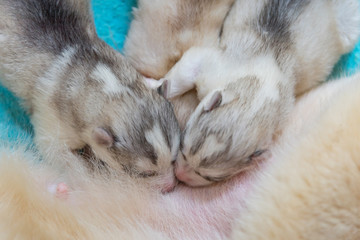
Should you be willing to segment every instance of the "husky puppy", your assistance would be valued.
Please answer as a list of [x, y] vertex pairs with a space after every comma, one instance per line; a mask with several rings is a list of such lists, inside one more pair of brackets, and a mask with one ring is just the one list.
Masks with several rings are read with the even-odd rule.
[[35, 129], [35, 141], [44, 158], [62, 166], [77, 165], [83, 159], [72, 152], [88, 146], [99, 161], [94, 166], [104, 166], [110, 171], [117, 173], [127, 172], [131, 175], [155, 179], [156, 184], [164, 191], [171, 190], [176, 183], [173, 171], [173, 163], [177, 158], [180, 140], [180, 131], [171, 104], [154, 90], [148, 88], [144, 83], [144, 78], [118, 53], [98, 38], [89, 8], [89, 2], [85, 0], [0, 0], [0, 74], [1, 82], [23, 100], [26, 107], [31, 115], [31, 119]]
[[[286, 114], [292, 107], [294, 95], [300, 95], [323, 81], [341, 54], [350, 50], [357, 40], [359, 33], [359, 25], [358, 2], [354, 0], [308, 2], [310, 1], [243, 1], [229, 2], [225, 5], [221, 15], [226, 20], [220, 21], [220, 17], [211, 13], [205, 20], [200, 9], [191, 13], [188, 1], [159, 1], [149, 4], [140, 0], [125, 46], [125, 53], [142, 73], [150, 77], [158, 79], [171, 69], [166, 77], [168, 83], [165, 92], [175, 106], [176, 114], [185, 130], [183, 141], [185, 156], [191, 163], [189, 167], [181, 158], [177, 170], [179, 177], [190, 185], [205, 185], [213, 182], [204, 180], [198, 173], [213, 180], [221, 180], [225, 177], [229, 177], [241, 171], [258, 157], [263, 158], [270, 154], [265, 150], [280, 129], [282, 122], [286, 121]], [[189, 15], [203, 24], [193, 24], [175, 31], [170, 23], [180, 22], [185, 23]], [[192, 39], [184, 42], [178, 41], [184, 30], [203, 40], [196, 42]], [[187, 51], [180, 61], [172, 68], [174, 64], [172, 54], [191, 47], [191, 43], [194, 47]], [[195, 86], [198, 96], [202, 101], [186, 127], [185, 125], [198, 102], [193, 91], [185, 92]], [[208, 166], [199, 166], [203, 159], [218, 159], [214, 164], [208, 160]], [[198, 152], [193, 156], [188, 150], [197, 148]], [[167, 11], [159, 13], [160, 6], [166, 6]], [[208, 9], [206, 2], [202, 2], [202, 8]]]
[[191, 89], [196, 88], [200, 103], [187, 122], [182, 138], [182, 153], [177, 162], [176, 175], [179, 180], [191, 186], [202, 186], [224, 180], [248, 168], [259, 158], [266, 158], [271, 154], [268, 150], [274, 139], [281, 131], [295, 98], [324, 81], [341, 55], [351, 50], [357, 41], [360, 31], [359, 5], [357, 0], [338, 1], [334, 0], [308, 1], [285, 0], [245, 1], [236, 0], [231, 9], [220, 33], [220, 42], [218, 47], [191, 47], [165, 76], [164, 92], [168, 98], [180, 95]]
[[[284, 127], [283, 132], [274, 147], [272, 157], [251, 171], [206, 188], [191, 188], [181, 185], [173, 192], [165, 195], [152, 191], [125, 175], [116, 181], [101, 180], [70, 171], [64, 176], [40, 164], [34, 165], [31, 160], [37, 162], [37, 156], [25, 154], [21, 151], [0, 149], [0, 239], [182, 239], [270, 239], [316, 239], [360, 239], [359, 211], [360, 189], [360, 152], [359, 148], [360, 116], [358, 109], [360, 101], [360, 73], [352, 77], [329, 82], [303, 95], [298, 101], [289, 116], [290, 120]], [[62, 182], [68, 184], [69, 193], [66, 199], [48, 192], [48, 186]]]
[[[225, 18], [235, 0], [200, 0], [196, 1], [188, 0], [156, 0], [152, 1], [142, 0], [138, 0], [138, 7], [134, 9], [134, 19], [131, 24], [124, 47], [124, 54], [138, 71], [149, 78], [158, 79], [164, 77], [178, 60], [182, 57], [183, 53], [193, 46], [217, 46], [219, 42], [219, 31], [223, 24]], [[181, 128], [184, 129], [187, 121], [199, 102], [194, 90], [182, 95], [171, 99], [171, 102], [174, 106], [175, 113]], [[162, 83], [152, 81], [152, 87], [160, 86]]]

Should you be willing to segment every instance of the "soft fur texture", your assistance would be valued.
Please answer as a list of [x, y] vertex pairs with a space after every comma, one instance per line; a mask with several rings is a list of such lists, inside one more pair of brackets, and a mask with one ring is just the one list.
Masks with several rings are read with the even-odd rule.
[[360, 74], [337, 82], [332, 82], [315, 90], [305, 97], [298, 103], [293, 116], [276, 152], [276, 157], [269, 166], [265, 174], [258, 179], [258, 184], [255, 188], [253, 194], [248, 195], [246, 209], [238, 220], [233, 236], [234, 239], [359, 239], [360, 235], [359, 207], [360, 193], [359, 185], [360, 179], [360, 152], [359, 148], [360, 136], [360, 113], [357, 109], [360, 99]]
[[[231, 5], [233, 4], [234, 0], [225, 0], [221, 1], [215, 0], [201, 0], [195, 1], [189, 0], [179, 1], [175, 1], [153, 0], [155, 1], [140, 0], [138, 3], [138, 8], [134, 10], [134, 14], [135, 18], [132, 22], [124, 48], [124, 53], [143, 75], [157, 79], [163, 77], [176, 62], [180, 59], [184, 52], [193, 46], [213, 46], [217, 44], [219, 31]], [[207, 22], [202, 20], [207, 18]]]
[[[154, 195], [125, 179], [117, 182], [90, 179], [82, 173], [69, 173], [68, 177], [48, 168], [34, 164], [31, 160], [38, 161], [38, 156], [29, 155], [20, 148], [14, 154], [14, 147], [3, 150], [0, 156], [0, 239], [166, 239], [170, 236], [175, 239], [224, 239], [224, 232], [229, 234], [232, 216], [237, 215], [237, 225], [231, 239], [359, 239], [360, 226], [358, 218], [359, 212], [358, 170], [359, 152], [356, 148], [359, 142], [359, 118], [357, 111], [359, 104], [359, 75], [352, 80], [332, 82], [328, 86], [321, 87], [299, 102], [293, 114], [294, 121], [288, 127], [288, 137], [282, 140], [270, 167], [258, 176], [253, 185], [248, 185], [240, 177], [215, 188], [192, 190], [180, 186], [172, 195]], [[57, 199], [47, 191], [48, 184], [64, 181], [69, 185], [71, 191], [68, 201]], [[340, 130], [343, 125], [342, 138], [331, 138], [332, 131], [330, 127]], [[301, 172], [294, 171], [299, 167], [306, 167]], [[295, 158], [291, 153], [300, 153]], [[307, 145], [305, 139], [312, 139]], [[341, 124], [335, 120], [340, 119]], [[241, 212], [234, 211], [239, 208]]]
[[63, 167], [76, 167], [69, 165], [81, 163], [83, 159], [72, 152], [90, 146], [92, 154], [101, 160], [93, 161], [94, 168], [145, 177], [151, 176], [155, 185], [164, 192], [175, 188], [176, 181], [173, 171], [173, 162], [177, 158], [180, 141], [180, 130], [170, 103], [155, 91], [146, 87], [144, 79], [122, 55], [110, 47], [97, 36], [88, 0], [0, 0], [0, 82], [22, 100], [31, 116], [31, 121], [34, 126], [36, 144], [44, 159]]
[[[282, 138], [280, 138], [271, 160], [259, 166], [248, 174], [211, 188], [195, 189], [180, 187], [173, 193], [166, 195], [154, 194], [125, 178], [118, 181], [111, 181], [70, 172], [64, 177], [42, 166], [34, 165], [27, 162], [34, 156], [27, 156], [20, 150], [13, 153], [6, 151], [1, 152], [0, 197], [0, 226], [3, 239], [94, 239], [223, 239], [231, 236], [231, 239], [358, 239], [360, 235], [360, 224], [358, 219], [360, 194], [359, 183], [359, 166], [360, 152], [358, 148], [360, 128], [360, 114], [356, 109], [360, 101], [360, 74], [353, 77], [332, 82], [313, 91], [298, 102]], [[68, 200], [58, 199], [46, 191], [48, 184], [65, 180], [71, 189]], [[229, 226], [234, 226], [232, 232]]]
[[[0, 153], [1, 164], [0, 177], [0, 193], [1, 197], [0, 212], [0, 239], [144, 239], [148, 236], [152, 239], [162, 239], [161, 234], [149, 228], [137, 214], [146, 212], [147, 206], [143, 203], [151, 193], [139, 188], [131, 181], [125, 178], [120, 181], [98, 181], [82, 173], [77, 172], [69, 173], [65, 176], [43, 165], [30, 163], [37, 159], [36, 155], [28, 155], [21, 150], [3, 149]], [[72, 196], [65, 200], [58, 199], [46, 190], [50, 185], [65, 180], [70, 187]]]
[[[179, 60], [164, 77], [166, 79], [161, 89], [167, 98], [178, 96], [191, 89], [196, 88], [198, 97], [201, 101], [186, 123], [182, 136], [181, 149], [182, 154], [177, 158], [175, 171], [177, 179], [191, 186], [204, 186], [227, 179], [251, 166], [257, 159], [263, 158], [282, 129], [295, 98], [324, 81], [341, 55], [351, 50], [357, 42], [360, 32], [360, 18], [358, 0], [335, 1], [322, 0], [316, 1], [294, 1], [276, 0], [248, 1], [236, 0], [229, 7], [226, 15], [211, 15], [211, 1], [198, 3], [187, 1], [164, 1], [156, 1], [164, 7], [171, 6], [173, 11], [164, 11], [160, 18], [155, 14], [153, 5], [140, 3], [125, 46], [125, 52], [139, 71], [154, 76], [145, 69], [160, 72], [169, 67], [170, 60], [163, 62], [164, 59], [170, 59], [173, 52], [184, 52]], [[189, 40], [179, 43], [177, 26], [172, 25], [173, 32], [155, 31], [158, 25], [169, 27], [169, 23], [187, 21], [190, 17], [198, 20], [197, 24], [180, 28], [190, 36], [203, 41], [197, 42]], [[161, 47], [155, 48], [147, 44], [158, 42]], [[169, 44], [175, 49], [164, 51]], [[224, 18], [222, 25], [218, 24], [220, 16]], [[208, 16], [204, 17], [203, 12], [209, 12]], [[198, 36], [202, 31], [208, 34]], [[150, 61], [147, 66], [143, 59]], [[183, 51], [184, 46], [189, 49]], [[192, 8], [187, 7], [192, 3]]]

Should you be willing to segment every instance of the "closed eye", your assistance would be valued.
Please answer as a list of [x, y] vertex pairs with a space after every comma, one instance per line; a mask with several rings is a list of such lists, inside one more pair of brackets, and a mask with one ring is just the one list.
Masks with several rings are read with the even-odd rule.
[[150, 171], [145, 171], [138, 174], [139, 177], [146, 178], [157, 176], [159, 174], [155, 171], [148, 170]]
[[257, 150], [259, 151], [255, 151], [250, 157], [250, 158], [254, 158], [259, 156], [265, 152], [265, 150]]
[[224, 180], [228, 178], [229, 177], [228, 175], [216, 177], [206, 176], [201, 175], [198, 171], [195, 171], [196, 174], [208, 181], [213, 182], [219, 182]]
[[268, 150], [257, 150], [248, 157], [248, 161], [247, 162], [249, 163], [258, 158], [265, 152]]
[[187, 162], [187, 158], [186, 157], [181, 150], [182, 157], [183, 155], [183, 159], [186, 163]]

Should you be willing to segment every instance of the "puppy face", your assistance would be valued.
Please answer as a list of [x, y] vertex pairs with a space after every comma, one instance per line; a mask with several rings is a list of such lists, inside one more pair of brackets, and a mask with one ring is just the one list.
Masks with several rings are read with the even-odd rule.
[[[159, 110], [154, 106], [147, 103], [141, 103], [135, 107], [127, 110], [123, 110], [117, 115], [110, 117], [110, 121], [102, 127], [95, 127], [91, 134], [94, 141], [92, 147], [95, 153], [109, 165], [111, 169], [119, 169], [126, 172], [132, 176], [144, 178], [152, 182], [164, 192], [172, 190], [176, 184], [173, 165], [177, 158], [180, 142], [180, 132], [175, 117], [171, 114], [167, 115], [161, 113], [172, 113], [171, 104], [165, 100], [160, 103]], [[122, 116], [124, 113], [126, 117]]]
[[[84, 57], [80, 55], [74, 62], [64, 79], [66, 79], [58, 89], [68, 88], [68, 91], [62, 91], [55, 95], [57, 107], [62, 110], [65, 116], [72, 116], [71, 119], [63, 119], [72, 125], [75, 131], [79, 131], [84, 144], [89, 145], [97, 158], [103, 161], [110, 171], [123, 172], [136, 177], [146, 178], [164, 191], [172, 190], [176, 184], [173, 165], [177, 157], [180, 143], [180, 130], [171, 103], [152, 89], [146, 86], [144, 77], [137, 73], [133, 67], [127, 63], [123, 57], [114, 51], [108, 52], [104, 49], [100, 49], [95, 56], [88, 56], [89, 52], [83, 53]], [[95, 62], [94, 59], [101, 59]]]
[[166, 76], [168, 83], [161, 86], [168, 97], [173, 97], [185, 92], [195, 86], [201, 101], [187, 123], [182, 136], [182, 154], [177, 162], [176, 175], [178, 179], [192, 186], [202, 186], [226, 179], [242, 171], [252, 165], [253, 161], [264, 155], [270, 144], [292, 102], [291, 87], [287, 88], [282, 74], [271, 56], [261, 56], [251, 61], [244, 63], [232, 61], [230, 57], [224, 55], [220, 52], [206, 49], [194, 49], [186, 54], [182, 58]]
[[[231, 84], [224, 90], [216, 90], [204, 98], [190, 118], [183, 133], [182, 142], [182, 153], [177, 164], [176, 173], [178, 179], [192, 186], [202, 186], [227, 179], [251, 166], [255, 160], [265, 153], [271, 142], [279, 121], [278, 112], [271, 102], [265, 103], [261, 106], [257, 106], [256, 95], [248, 97], [236, 91], [236, 87]], [[239, 85], [244, 87], [247, 81], [254, 81], [251, 77], [238, 80], [242, 81]]]

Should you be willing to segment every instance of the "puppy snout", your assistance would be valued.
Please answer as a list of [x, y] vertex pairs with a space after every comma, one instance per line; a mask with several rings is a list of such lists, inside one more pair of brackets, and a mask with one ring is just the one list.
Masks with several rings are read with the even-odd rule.
[[182, 182], [186, 182], [190, 180], [189, 176], [188, 178], [188, 173], [189, 167], [187, 165], [183, 166], [176, 165], [175, 168], [175, 175], [178, 180]]

